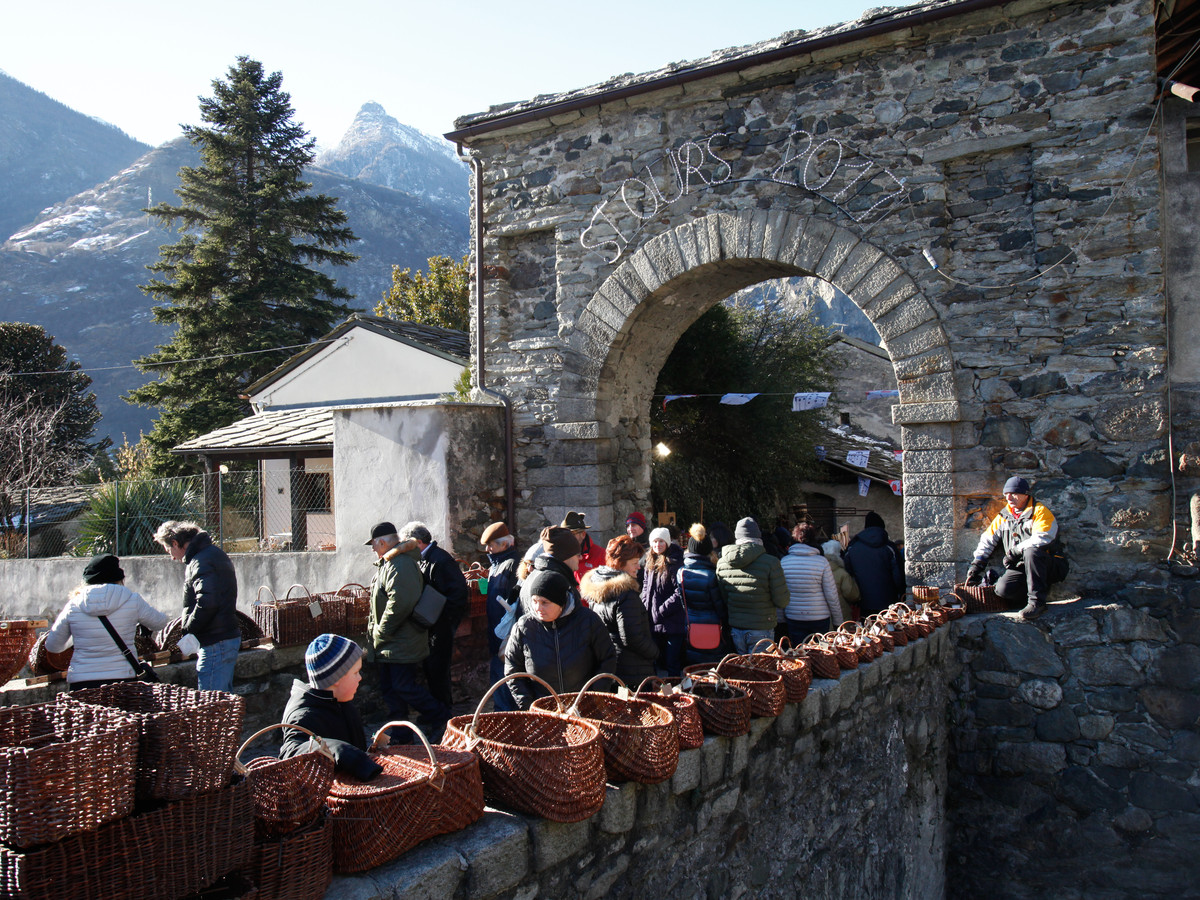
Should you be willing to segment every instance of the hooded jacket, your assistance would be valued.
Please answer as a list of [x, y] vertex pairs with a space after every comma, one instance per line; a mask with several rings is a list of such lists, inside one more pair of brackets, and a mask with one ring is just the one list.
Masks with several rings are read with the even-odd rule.
[[495, 629], [503, 617], [506, 611], [504, 604], [517, 601], [515, 588], [517, 583], [517, 569], [522, 556], [514, 547], [510, 547], [498, 554], [489, 554], [488, 589], [485, 605], [488, 624], [488, 645], [490, 655], [495, 656], [500, 652], [502, 643], [495, 633]]
[[369, 642], [367, 656], [369, 661], [388, 663], [414, 663], [423, 661], [429, 654], [428, 632], [412, 621], [411, 615], [423, 589], [424, 580], [419, 567], [420, 553], [417, 541], [409, 539], [391, 548], [374, 564], [377, 570], [371, 582], [368, 627]]
[[647, 564], [643, 569], [641, 600], [648, 613], [655, 634], [684, 634], [687, 629], [687, 618], [683, 603], [683, 597], [678, 575], [683, 563], [683, 551], [677, 544], [669, 544], [664, 554], [667, 558], [666, 571], [655, 571]]
[[[545, 623], [532, 614], [523, 615], [514, 626], [505, 648], [505, 675], [523, 671], [536, 675], [551, 685], [556, 692], [576, 692], [593, 676], [599, 672], [615, 672], [616, 651], [607, 629], [596, 613], [578, 603], [569, 595], [567, 604], [556, 621]], [[518, 708], [528, 710], [533, 700], [547, 695], [545, 689], [530, 679], [518, 678], [507, 683]]]
[[648, 615], [639, 595], [636, 579], [622, 571], [605, 566], [589, 571], [581, 585], [581, 590], [591, 609], [596, 613], [607, 629], [615, 648], [615, 673], [632, 689], [636, 689], [642, 680], [655, 674], [654, 663], [658, 654], [658, 647], [652, 635]]
[[823, 552], [830, 565], [838, 591], [843, 620], [849, 620], [853, 618], [853, 612], [852, 605], [857, 605], [860, 599], [860, 592], [857, 584], [852, 576], [846, 570], [843, 562], [841, 545], [836, 541], [830, 541], [823, 545]]
[[1057, 537], [1058, 527], [1055, 517], [1045, 505], [1038, 502], [1031, 496], [1027, 505], [1019, 514], [1014, 514], [1007, 502], [982, 534], [974, 554], [975, 560], [987, 560], [999, 545], [1004, 554], [1022, 554], [1027, 549], [1048, 547]]
[[[292, 685], [290, 696], [281, 719], [282, 723], [303, 726], [324, 739], [334, 757], [336, 768], [364, 781], [369, 780], [381, 772], [381, 766], [367, 754], [367, 739], [362, 721], [354, 702], [337, 702], [331, 691], [314, 688], [297, 678]], [[312, 743], [307, 735], [294, 729], [284, 729], [285, 738], [279, 754], [280, 758], [286, 758], [309, 751]]]
[[235, 570], [229, 556], [213, 543], [209, 534], [201, 530], [188, 542], [184, 556], [185, 570], [182, 633], [193, 635], [203, 647], [234, 638], [241, 639], [241, 629], [236, 616], [238, 589]]
[[716, 568], [717, 576], [724, 588], [731, 628], [743, 630], [774, 630], [777, 620], [777, 610], [787, 607], [790, 597], [779, 559], [768, 553], [761, 544], [750, 542], [724, 546]]
[[861, 610], [865, 613], [879, 612], [896, 602], [904, 587], [904, 577], [898, 553], [888, 538], [886, 530], [878, 525], [864, 529], [853, 538], [844, 555], [845, 568], [859, 586]]
[[810, 622], [828, 618], [834, 627], [841, 624], [842, 618], [836, 583], [829, 562], [818, 548], [796, 542], [788, 550], [781, 562], [790, 598], [784, 613], [787, 619], [798, 622]]
[[706, 624], [726, 624], [728, 617], [723, 587], [717, 577], [715, 565], [707, 555], [685, 552], [683, 565], [677, 575], [681, 587], [688, 622]]
[[50, 629], [45, 642], [46, 650], [53, 653], [63, 652], [73, 638], [74, 650], [67, 674], [68, 682], [132, 678], [135, 674], [111, 636], [97, 617], [104, 614], [131, 652], [136, 655], [135, 640], [136, 626], [141, 624], [153, 631], [162, 630], [170, 620], [168, 615], [155, 609], [138, 594], [119, 584], [82, 585], [75, 590]]

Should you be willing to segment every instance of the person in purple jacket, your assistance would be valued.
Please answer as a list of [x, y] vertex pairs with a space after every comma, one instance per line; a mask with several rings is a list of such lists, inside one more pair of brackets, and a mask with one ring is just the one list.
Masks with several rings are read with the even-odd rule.
[[668, 529], [660, 526], [649, 533], [650, 550], [645, 562], [641, 597], [648, 613], [659, 650], [658, 664], [672, 677], [680, 675], [682, 669], [684, 640], [687, 628], [687, 620], [678, 573], [683, 563], [683, 550], [671, 540]]

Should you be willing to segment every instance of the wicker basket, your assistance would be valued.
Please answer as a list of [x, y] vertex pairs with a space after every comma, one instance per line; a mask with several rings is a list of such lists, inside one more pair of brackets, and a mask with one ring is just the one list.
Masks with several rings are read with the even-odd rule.
[[[673, 713], [662, 706], [632, 696], [623, 681], [613, 674], [601, 673], [588, 681], [579, 692], [560, 695], [561, 702], [570, 704], [566, 715], [581, 717], [593, 723], [600, 731], [608, 780], [615, 782], [630, 781], [648, 784], [660, 783], [671, 777], [677, 768], [680, 747], [678, 729]], [[606, 679], [616, 681], [625, 691], [625, 697], [588, 690], [594, 682]], [[535, 700], [531, 707], [536, 710], [554, 711], [559, 698], [548, 697]]]
[[863, 627], [866, 633], [879, 643], [884, 653], [894, 650], [896, 642], [891, 627], [876, 614], [868, 616], [863, 622]]
[[[178, 648], [178, 644], [183, 635], [182, 628], [182, 617], [177, 617], [167, 624], [161, 633], [155, 646], [155, 652], [171, 652], [171, 661], [176, 662], [183, 660]], [[239, 610], [234, 610], [240, 631], [240, 636], [243, 643], [260, 641], [264, 636], [262, 631], [251, 617]], [[149, 655], [138, 650], [144, 656]]]
[[51, 653], [45, 649], [45, 642], [49, 632], [38, 635], [28, 659], [28, 666], [33, 676], [43, 676], [66, 672], [73, 656], [74, 646], [69, 646], [61, 653]]
[[259, 900], [320, 900], [325, 894], [332, 880], [333, 868], [332, 829], [329, 818], [322, 807], [314, 821], [303, 829], [269, 839], [255, 841], [252, 866], [254, 882], [257, 886]]
[[78, 704], [53, 704], [0, 708], [0, 841], [18, 849], [61, 840], [72, 834], [92, 830], [132, 812], [138, 757], [138, 724], [134, 717], [112, 710]]
[[37, 638], [37, 629], [48, 624], [47, 620], [13, 620], [0, 622], [0, 684], [4, 684], [11, 680], [25, 667]]
[[21, 852], [0, 845], [0, 897], [48, 900], [155, 900], [186, 896], [251, 863], [253, 851], [253, 819], [249, 792], [244, 782], [113, 822], [96, 831], [78, 834], [58, 842]]
[[694, 699], [699, 711], [705, 733], [723, 736], [737, 736], [749, 733], [752, 711], [750, 695], [743, 689], [735, 686], [721, 678], [693, 678], [689, 676], [682, 679], [665, 679], [666, 684], [679, 684], [683, 692]]
[[[322, 606], [319, 615], [313, 616], [313, 597], [304, 585], [292, 584], [283, 599], [277, 599], [269, 587], [261, 586], [253, 608], [254, 620], [265, 636], [277, 646], [306, 645], [314, 638], [323, 633], [339, 634], [344, 630], [345, 620], [343, 604], [339, 603]], [[298, 589], [303, 592], [303, 596], [293, 597], [292, 592]], [[269, 595], [269, 599], [263, 600], [263, 591]]]
[[883, 648], [882, 642], [878, 641], [871, 635], [856, 621], [845, 621], [835, 631], [835, 639], [839, 644], [848, 646], [854, 650], [861, 665], [872, 662], [882, 654]]
[[[324, 740], [303, 726], [288, 724], [277, 724], [261, 729], [247, 739], [236, 753], [235, 771], [248, 779], [253, 799], [256, 829], [260, 835], [271, 836], [289, 833], [312, 823], [323, 810], [326, 796], [333, 781], [335, 766], [333, 755]], [[310, 736], [317, 748], [287, 758], [259, 757], [243, 765], [239, 759], [250, 744], [260, 736], [277, 728], [292, 728]]]
[[986, 585], [969, 586], [963, 582], [954, 585], [954, 596], [956, 600], [964, 605], [967, 614], [980, 613], [1002, 612], [1007, 610], [1007, 603], [997, 595], [993, 586]]
[[[749, 654], [738, 656], [733, 659], [736, 664], [760, 668], [780, 675], [783, 681], [787, 702], [794, 703], [803, 702], [811, 685], [812, 676], [807, 662], [803, 657], [796, 655], [788, 655], [775, 644], [769, 641], [759, 641]], [[760, 652], [757, 648], [764, 643], [768, 645], [765, 651]]]
[[835, 680], [839, 679], [842, 669], [837, 656], [833, 649], [824, 639], [822, 635], [815, 634], [809, 636], [798, 650], [804, 653], [813, 673], [814, 677]]
[[57, 699], [60, 704], [83, 704], [118, 709], [133, 716], [140, 728], [137, 768], [137, 802], [177, 800], [215, 790], [230, 782], [240, 740], [245, 702], [239, 695], [213, 691], [199, 691], [179, 685], [141, 682], [120, 682], [60, 695]]
[[554, 695], [553, 689], [544, 681], [528, 673], [513, 673], [492, 686], [482, 699], [474, 715], [450, 718], [444, 740], [446, 747], [478, 752], [485, 791], [490, 797], [518, 811], [561, 822], [581, 821], [598, 812], [606, 795], [604, 758], [598, 729], [593, 723], [564, 715], [560, 704], [558, 712], [481, 712], [498, 687], [519, 676], [534, 679]]
[[707, 664], [685, 667], [684, 674], [693, 677], [719, 676], [734, 686], [747, 692], [751, 701], [752, 717], [775, 717], [782, 713], [787, 702], [786, 691], [782, 678], [778, 673], [755, 667], [737, 664], [735, 655], [726, 655], [716, 666]]
[[[366, 634], [368, 626], [370, 593], [368, 588], [358, 583], [347, 583], [336, 591], [317, 594], [313, 595], [313, 599], [321, 603], [324, 614], [330, 614], [333, 618], [329, 621], [340, 620], [341, 625], [337, 633], [356, 637]], [[334, 612], [336, 606], [338, 611]]]
[[922, 603], [938, 602], [940, 598], [940, 589], [935, 586], [916, 585], [911, 588], [911, 592], [913, 597], [917, 602]]
[[[383, 865], [428, 838], [461, 830], [481, 818], [484, 810], [484, 789], [479, 758], [476, 753], [439, 746], [435, 752], [419, 728], [408, 721], [386, 723], [376, 734], [369, 752], [384, 771], [368, 783], [338, 773], [328, 795], [332, 834], [334, 868], [339, 872], [357, 872]], [[383, 746], [392, 726], [408, 726], [420, 739], [421, 745]]]
[[[674, 714], [678, 730], [680, 751], [700, 748], [704, 741], [704, 729], [695, 698], [664, 684], [662, 679], [651, 675], [639, 685], [636, 695], [639, 699], [647, 700], [665, 707]], [[657, 691], [643, 690], [651, 683], [663, 684], [662, 690]]]

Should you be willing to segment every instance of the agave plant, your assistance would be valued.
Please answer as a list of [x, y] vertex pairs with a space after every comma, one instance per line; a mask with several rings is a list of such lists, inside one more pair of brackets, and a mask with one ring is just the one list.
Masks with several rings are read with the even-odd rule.
[[81, 517], [79, 535], [75, 550], [78, 555], [113, 553], [120, 555], [150, 555], [159, 551], [153, 537], [159, 523], [172, 519], [199, 519], [203, 514], [203, 497], [198, 476], [165, 479], [112, 482], [101, 485], [92, 498], [88, 508]]

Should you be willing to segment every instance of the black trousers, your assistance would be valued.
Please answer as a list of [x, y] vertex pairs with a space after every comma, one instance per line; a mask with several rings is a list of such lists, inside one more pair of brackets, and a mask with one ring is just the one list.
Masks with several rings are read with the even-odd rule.
[[431, 695], [449, 709], [453, 707], [450, 672], [453, 650], [453, 639], [465, 611], [444, 608], [442, 614], [432, 628], [428, 631], [430, 654], [424, 662], [424, 668]]
[[1023, 557], [1014, 568], [1006, 568], [995, 585], [996, 594], [1003, 599], [1013, 602], [1025, 601], [1031, 598], [1040, 606], [1046, 603], [1049, 585], [1049, 569], [1050, 557], [1044, 548], [1031, 548], [1024, 551]]

